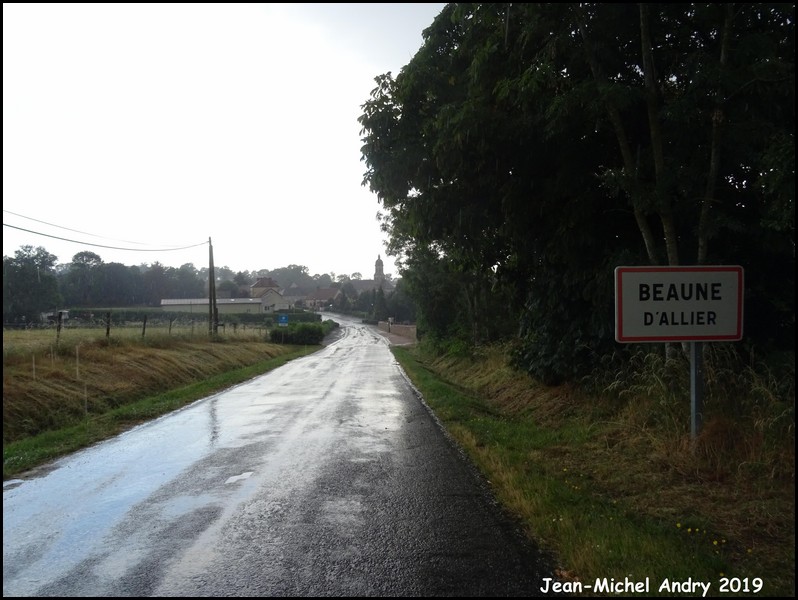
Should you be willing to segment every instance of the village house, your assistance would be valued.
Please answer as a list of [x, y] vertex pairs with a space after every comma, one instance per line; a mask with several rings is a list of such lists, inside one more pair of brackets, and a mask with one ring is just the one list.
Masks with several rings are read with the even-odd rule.
[[334, 302], [342, 293], [340, 289], [334, 288], [320, 288], [305, 297], [305, 303], [308, 308], [315, 310], [323, 310], [331, 306]]

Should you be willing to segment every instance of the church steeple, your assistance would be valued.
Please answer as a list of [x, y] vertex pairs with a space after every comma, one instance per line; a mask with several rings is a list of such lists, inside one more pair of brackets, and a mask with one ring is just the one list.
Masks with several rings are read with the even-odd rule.
[[378, 288], [383, 284], [384, 280], [383, 262], [379, 254], [375, 264], [375, 272], [374, 277], [375, 284]]

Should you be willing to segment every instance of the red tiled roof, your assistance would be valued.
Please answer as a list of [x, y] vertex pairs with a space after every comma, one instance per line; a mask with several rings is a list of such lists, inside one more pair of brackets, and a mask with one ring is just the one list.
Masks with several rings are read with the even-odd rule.
[[280, 287], [270, 276], [265, 278], [259, 278], [255, 283], [250, 286], [252, 288], [278, 288]]
[[330, 300], [334, 299], [336, 295], [341, 291], [334, 288], [321, 288], [316, 290], [307, 296], [307, 300]]

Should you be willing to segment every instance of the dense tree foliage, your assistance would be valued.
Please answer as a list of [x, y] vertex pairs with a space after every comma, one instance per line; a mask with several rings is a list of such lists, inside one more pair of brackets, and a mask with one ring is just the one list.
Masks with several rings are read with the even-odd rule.
[[[476, 343], [511, 330], [520, 331], [519, 361], [532, 373], [552, 382], [576, 376], [593, 365], [597, 356], [613, 351], [613, 267], [623, 264], [741, 264], [746, 270], [746, 319], [749, 341], [794, 344], [794, 4], [448, 4], [424, 34], [425, 44], [395, 78], [385, 73], [362, 108], [363, 156], [367, 166], [364, 181], [383, 205], [383, 227], [390, 235], [390, 253], [402, 257], [402, 276], [419, 307], [419, 326], [436, 335], [466, 335]], [[504, 308], [495, 314], [487, 307], [492, 300]]]
[[49, 253], [42, 247], [22, 246], [13, 257], [3, 257], [3, 322], [38, 322], [41, 314], [62, 308], [62, 299], [58, 289], [55, 268], [57, 257]]
[[394, 290], [387, 298], [387, 313], [394, 318], [395, 322], [400, 323], [417, 323], [417, 310], [416, 303], [408, 293], [406, 289], [406, 282], [399, 280]]

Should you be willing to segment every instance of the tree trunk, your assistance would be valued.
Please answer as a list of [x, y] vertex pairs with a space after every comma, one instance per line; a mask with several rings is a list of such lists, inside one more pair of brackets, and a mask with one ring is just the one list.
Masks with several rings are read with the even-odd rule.
[[639, 4], [642, 57], [646, 96], [646, 101], [655, 174], [656, 203], [662, 224], [669, 265], [679, 265], [679, 258], [677, 236], [669, 193], [665, 186], [665, 173], [664, 144], [659, 116], [660, 110], [660, 99], [656, 83], [656, 75], [654, 67], [650, 29], [650, 13], [648, 4]]
[[[639, 183], [636, 164], [619, 110], [610, 100], [606, 98], [605, 103], [609, 118], [615, 132], [624, 165], [624, 171], [629, 182], [627, 191], [630, 195], [636, 223], [643, 239], [648, 259], [652, 265], [656, 265], [660, 262], [655, 238], [642, 207], [642, 193]], [[591, 39], [589, 38], [582, 13], [578, 11], [579, 30], [584, 43], [585, 55], [593, 76], [597, 84], [601, 84], [605, 79], [594, 51]]]
[[[720, 154], [722, 127], [725, 118], [723, 104], [722, 82], [719, 81], [715, 93], [715, 99], [712, 117], [712, 127], [710, 147], [710, 157], [705, 194], [702, 202], [699, 220], [698, 233], [697, 264], [702, 264], [706, 262], [708, 254], [708, 234], [709, 216], [712, 204], [715, 200], [715, 194], [720, 164]], [[722, 27], [720, 53], [719, 61], [721, 78], [724, 74], [728, 58], [728, 50], [734, 12], [734, 4], [726, 4], [724, 22]]]

